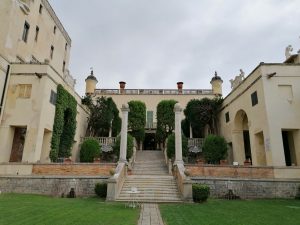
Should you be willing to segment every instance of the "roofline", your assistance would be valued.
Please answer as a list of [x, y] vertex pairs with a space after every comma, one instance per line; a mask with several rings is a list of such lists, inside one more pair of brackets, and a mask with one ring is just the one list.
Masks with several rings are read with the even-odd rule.
[[69, 35], [62, 24], [52, 7], [48, 1], [49, 0], [41, 0], [41, 2], [45, 7], [52, 18], [56, 24], [57, 26], [60, 30], [67, 41], [67, 43], [68, 43], [70, 47], [72, 42], [72, 41]]
[[284, 63], [267, 63], [261, 62], [261, 63], [257, 65], [249, 75], [234, 89], [224, 98], [224, 100], [236, 91], [240, 85], [244, 83], [254, 72], [262, 66], [300, 66], [300, 64], [296, 63], [298, 64]]

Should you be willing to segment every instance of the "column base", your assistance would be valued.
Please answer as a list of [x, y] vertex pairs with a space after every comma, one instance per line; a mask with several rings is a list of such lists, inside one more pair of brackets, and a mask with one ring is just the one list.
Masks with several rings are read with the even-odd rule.
[[184, 165], [184, 164], [183, 160], [175, 160], [173, 165], [180, 165], [178, 164]]

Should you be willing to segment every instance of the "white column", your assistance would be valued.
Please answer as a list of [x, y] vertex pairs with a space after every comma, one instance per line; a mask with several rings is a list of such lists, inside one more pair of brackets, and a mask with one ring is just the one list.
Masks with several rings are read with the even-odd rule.
[[183, 164], [182, 155], [182, 142], [181, 125], [181, 117], [182, 109], [179, 103], [176, 103], [174, 107], [175, 117], [175, 160], [174, 164]]
[[112, 119], [110, 123], [109, 133], [109, 137], [112, 137]]
[[127, 133], [128, 121], [128, 117], [129, 107], [127, 103], [125, 104], [123, 104], [121, 109], [122, 113], [122, 121], [121, 136], [120, 151], [120, 155], [119, 162], [126, 162], [127, 144]]
[[192, 140], [193, 136], [193, 132], [191, 124], [189, 124], [190, 137]]

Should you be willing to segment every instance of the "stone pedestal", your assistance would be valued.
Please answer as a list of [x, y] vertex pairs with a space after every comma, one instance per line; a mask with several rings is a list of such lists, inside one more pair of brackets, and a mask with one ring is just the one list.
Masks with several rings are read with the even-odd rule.
[[121, 109], [122, 115], [122, 123], [121, 134], [120, 151], [120, 155], [119, 162], [126, 162], [127, 144], [127, 133], [128, 121], [128, 117], [129, 107], [127, 103], [125, 104], [123, 104]]
[[176, 165], [179, 164], [183, 164], [182, 155], [182, 142], [181, 125], [181, 117], [182, 109], [179, 103], [176, 103], [174, 107], [175, 117], [175, 160], [174, 164]]

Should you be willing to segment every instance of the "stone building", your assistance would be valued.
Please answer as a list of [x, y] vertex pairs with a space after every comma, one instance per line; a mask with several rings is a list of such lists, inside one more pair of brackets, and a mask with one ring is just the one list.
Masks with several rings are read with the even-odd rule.
[[[143, 145], [143, 149], [156, 149], [155, 137], [156, 125], [156, 108], [160, 101], [165, 100], [175, 100], [182, 105], [181, 106], [185, 108], [188, 102], [193, 99], [213, 98], [217, 96], [222, 96], [222, 80], [216, 73], [213, 77], [211, 81], [212, 89], [183, 89], [183, 82], [177, 82], [177, 89], [126, 89], [126, 82], [123, 81], [119, 82], [119, 89], [97, 89], [96, 86], [97, 82], [97, 78], [92, 74], [86, 78], [86, 94], [91, 95], [95, 99], [99, 97], [110, 97], [114, 100], [119, 110], [123, 104], [133, 100], [136, 100], [144, 102], [146, 106], [146, 116], [145, 139]], [[182, 114], [183, 117], [183, 111]]]
[[71, 43], [71, 39], [61, 23], [47, 0], [2, 0], [0, 4], [0, 97], [1, 101], [0, 110], [0, 162], [49, 162], [50, 143], [52, 135], [55, 112], [55, 108], [57, 93], [57, 87], [60, 83], [77, 101], [77, 128], [74, 141], [72, 158], [75, 160], [77, 152], [80, 136], [84, 136], [86, 129], [86, 124], [87, 112], [81, 104], [81, 97], [75, 92], [74, 87], [76, 82], [70, 74], [68, 69]]
[[220, 113], [220, 123], [221, 135], [225, 137], [231, 148], [230, 161], [236, 161], [243, 166], [245, 160], [252, 161], [252, 165], [259, 166], [300, 166], [300, 65], [300, 59], [299, 54], [290, 56], [284, 63], [261, 63], [243, 80], [225, 97], [222, 110]]

